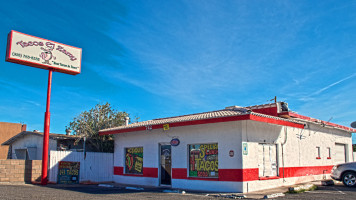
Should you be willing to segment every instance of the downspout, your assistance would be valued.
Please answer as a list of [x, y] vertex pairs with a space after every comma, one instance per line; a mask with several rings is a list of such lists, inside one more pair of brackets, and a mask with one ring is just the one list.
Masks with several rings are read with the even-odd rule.
[[282, 159], [283, 171], [282, 169], [283, 173], [282, 171], [283, 177], [283, 182], [285, 182], [285, 172], [284, 167], [285, 169], [284, 160], [284, 150], [283, 146], [286, 144], [287, 140], [287, 136], [288, 136], [287, 132], [287, 128], [285, 125], [284, 129], [285, 127], [285, 134], [284, 141], [285, 142], [281, 143], [282, 153]]

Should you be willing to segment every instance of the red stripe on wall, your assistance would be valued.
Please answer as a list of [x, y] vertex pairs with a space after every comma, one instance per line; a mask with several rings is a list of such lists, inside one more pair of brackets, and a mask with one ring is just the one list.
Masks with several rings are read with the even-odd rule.
[[144, 167], [143, 169], [143, 173], [144, 177], [158, 178], [158, 168], [152, 168]]
[[114, 175], [123, 175], [123, 169], [125, 168], [121, 167], [114, 166]]
[[[242, 182], [260, 180], [265, 180], [259, 177], [259, 173], [258, 168], [238, 169], [219, 169], [219, 178], [202, 178], [188, 177], [187, 174], [188, 172], [186, 168], [172, 168], [172, 178], [175, 179], [199, 180], [210, 181], [221, 181]], [[333, 166], [310, 166], [306, 167], [288, 167], [284, 168], [284, 178], [292, 177], [296, 177], [312, 175], [330, 174]], [[283, 168], [279, 169], [280, 174], [279, 178], [283, 178]], [[266, 178], [267, 181], [270, 178]], [[275, 179], [279, 177], [274, 177]]]
[[129, 176], [141, 177], [158, 178], [158, 168], [154, 168], [146, 167], [143, 168], [143, 174], [124, 174], [124, 167], [122, 167], [114, 166], [114, 175]]
[[[219, 169], [218, 174], [219, 172], [219, 178], [210, 178], [188, 177], [187, 172], [189, 171], [185, 168], [172, 168], [172, 179], [200, 180], [209, 181], [220, 181], [243, 182], [259, 180], [263, 180], [259, 176], [258, 168], [238, 169]], [[280, 172], [279, 178], [299, 177], [313, 175], [330, 174], [333, 166], [309, 166], [305, 167], [291, 167], [279, 168], [279, 174]], [[132, 174], [124, 174], [124, 168], [115, 166], [114, 169], [114, 175], [128, 176], [143, 177], [158, 178], [158, 168], [154, 168], [144, 167], [142, 175]], [[284, 173], [282, 172], [284, 168]]]
[[[334, 166], [311, 166], [307, 167], [285, 167], [284, 170], [284, 176], [285, 178], [292, 177], [296, 177], [312, 175], [329, 174], [330, 174], [333, 167]], [[280, 177], [283, 177], [283, 168], [279, 168]]]
[[219, 181], [219, 178], [206, 178], [192, 177], [188, 177], [187, 174], [187, 169], [185, 168], [172, 168], [172, 179], [178, 179], [195, 180], [212, 181]]
[[241, 169], [219, 169], [219, 181], [231, 181], [242, 182], [243, 178], [243, 170]]
[[243, 169], [243, 181], [251, 181], [258, 180], [259, 173], [258, 169], [259, 170], [258, 168], [251, 168], [249, 169]]
[[185, 168], [172, 168], [172, 179], [187, 179], [187, 169]]
[[187, 169], [185, 168], [173, 168], [172, 171], [172, 178], [175, 179], [182, 179], [195, 180], [216, 181], [233, 181], [238, 182], [247, 181], [258, 180], [258, 168], [244, 169], [220, 169], [218, 170], [219, 176], [218, 178], [208, 178], [188, 177], [187, 174]]

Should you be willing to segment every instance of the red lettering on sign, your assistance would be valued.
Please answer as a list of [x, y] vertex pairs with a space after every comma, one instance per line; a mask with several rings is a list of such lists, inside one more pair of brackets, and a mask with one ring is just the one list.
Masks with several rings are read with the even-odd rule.
[[208, 172], [204, 171], [198, 171], [197, 174], [198, 172], [197, 176], [200, 177], [208, 177]]

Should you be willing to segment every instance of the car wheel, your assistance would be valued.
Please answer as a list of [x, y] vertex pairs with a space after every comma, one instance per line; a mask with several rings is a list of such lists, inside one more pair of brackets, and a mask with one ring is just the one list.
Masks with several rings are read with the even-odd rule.
[[346, 172], [343, 176], [342, 181], [345, 186], [351, 187], [356, 186], [356, 173], [354, 172]]

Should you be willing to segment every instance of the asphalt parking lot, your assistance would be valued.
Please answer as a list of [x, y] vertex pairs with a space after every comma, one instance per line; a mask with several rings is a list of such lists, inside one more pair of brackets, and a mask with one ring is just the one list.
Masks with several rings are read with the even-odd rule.
[[115, 187], [111, 188], [103, 187], [99, 187], [96, 185], [50, 185], [46, 186], [34, 185], [21, 184], [19, 185], [0, 185], [0, 200], [11, 200], [34, 199], [46, 200], [50, 199], [61, 200], [68, 200], [72, 199], [79, 200], [104, 199], [110, 200], [125, 199], [129, 200], [134, 199], [168, 199], [172, 200], [181, 199], [217, 199], [213, 197], [208, 197], [203, 195], [197, 194], [184, 194], [168, 192], [163, 192], [163, 190], [147, 189], [143, 190], [127, 189], [124, 187]]
[[[36, 199], [44, 199], [67, 200], [74, 199], [79, 200], [104, 199], [150, 199], [168, 199], [172, 200], [181, 199], [227, 199], [227, 198], [208, 196], [204, 193], [196, 193], [188, 192], [185, 194], [177, 193], [173, 190], [157, 189], [151, 188], [153, 189], [146, 188], [141, 190], [134, 187], [130, 189], [118, 186], [112, 187], [100, 187], [97, 185], [51, 185], [45, 186], [24, 184], [12, 185], [0, 184], [0, 199], [5, 200]], [[296, 194], [287, 194], [283, 197], [279, 197], [275, 199], [331, 199], [356, 199], [356, 188], [348, 188], [339, 183], [333, 186], [318, 186], [318, 190]], [[246, 197], [249, 197], [248, 193]]]
[[331, 186], [321, 186], [319, 185], [317, 190], [313, 191], [310, 191], [302, 193], [296, 194], [288, 194], [284, 197], [277, 198], [280, 199], [321, 199], [325, 200], [352, 199], [356, 199], [356, 187], [351, 188], [347, 187], [346, 187], [341, 183], [335, 183], [335, 185]]

